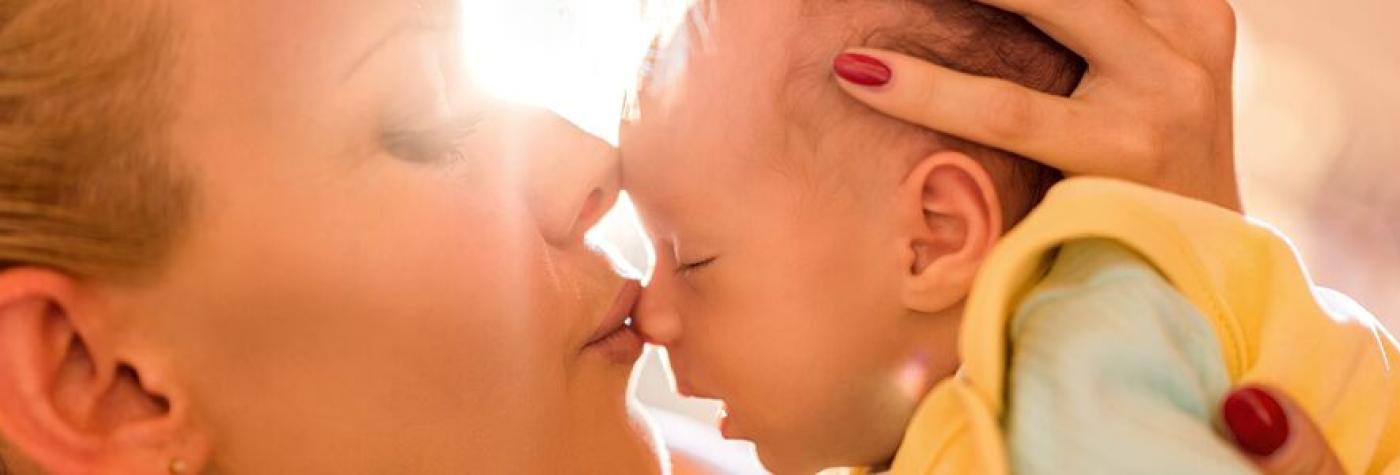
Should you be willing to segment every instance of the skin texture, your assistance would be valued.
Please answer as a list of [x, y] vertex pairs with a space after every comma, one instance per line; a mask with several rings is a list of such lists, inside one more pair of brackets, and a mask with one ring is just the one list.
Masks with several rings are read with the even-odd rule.
[[651, 341], [666, 345], [680, 393], [726, 401], [725, 436], [755, 441], [764, 466], [778, 473], [810, 473], [825, 467], [882, 464], [893, 455], [918, 400], [933, 382], [952, 374], [957, 365], [955, 340], [962, 304], [975, 270], [1002, 230], [1000, 199], [991, 175], [980, 163], [894, 121], [853, 106], [819, 70], [813, 78], [792, 80], [790, 62], [768, 60], [806, 55], [830, 58], [853, 38], [838, 14], [816, 22], [800, 18], [800, 1], [713, 2], [697, 16], [705, 19], [705, 41], [673, 41], [661, 58], [685, 58], [684, 67], [665, 84], [653, 84], [641, 93], [640, 120], [623, 128], [624, 180], [657, 250], [657, 267], [637, 311], [638, 327]]
[[[0, 424], [8, 441], [45, 470], [72, 473], [165, 473], [174, 458], [187, 462], [190, 472], [285, 473], [653, 472], [658, 464], [647, 434], [631, 415], [626, 390], [633, 364], [586, 347], [626, 284], [581, 238], [616, 198], [619, 178], [615, 151], [552, 115], [492, 102], [473, 90], [454, 62], [456, 40], [450, 29], [410, 3], [386, 0], [177, 2], [173, 16], [180, 39], [175, 119], [170, 132], [175, 161], [193, 177], [198, 201], [189, 227], [157, 275], [136, 285], [82, 280], [46, 268], [20, 267], [0, 273], [0, 388]], [[442, 145], [432, 132], [464, 115], [473, 121]]]

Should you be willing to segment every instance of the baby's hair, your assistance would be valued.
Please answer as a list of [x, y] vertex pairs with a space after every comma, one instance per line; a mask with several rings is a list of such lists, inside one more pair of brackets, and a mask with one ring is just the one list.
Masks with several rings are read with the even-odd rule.
[[[1087, 69], [1084, 60], [1037, 29], [1020, 16], [970, 0], [804, 0], [803, 15], [811, 21], [841, 22], [849, 33], [848, 45], [889, 49], [969, 74], [1005, 79], [1044, 92], [1064, 96], [1071, 94]], [[935, 132], [906, 127], [928, 137], [936, 149], [952, 149], [967, 153], [987, 167], [1000, 189], [1007, 226], [1014, 224], [1041, 200], [1050, 187], [1063, 177], [1058, 170], [1010, 153]], [[812, 64], [829, 65], [830, 57], [802, 58], [797, 71], [813, 69]], [[824, 75], [819, 80], [830, 82], [829, 76]]]

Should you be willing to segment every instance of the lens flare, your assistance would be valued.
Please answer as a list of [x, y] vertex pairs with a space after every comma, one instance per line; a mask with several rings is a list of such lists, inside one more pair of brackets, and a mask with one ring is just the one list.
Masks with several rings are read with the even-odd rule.
[[485, 92], [503, 99], [551, 109], [593, 134], [615, 144], [625, 90], [635, 81], [637, 68], [645, 52], [645, 35], [637, 3], [625, 1], [586, 2], [579, 0], [466, 0], [462, 6], [465, 63], [475, 83]]

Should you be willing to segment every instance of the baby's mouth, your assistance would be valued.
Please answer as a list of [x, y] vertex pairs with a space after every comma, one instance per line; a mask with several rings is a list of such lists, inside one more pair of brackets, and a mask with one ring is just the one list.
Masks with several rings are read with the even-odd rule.
[[718, 429], [722, 437], [727, 440], [746, 441], [752, 441], [750, 438], [742, 433], [742, 424], [736, 424], [736, 420], [727, 403], [722, 402], [720, 407], [717, 412], [717, 421]]
[[727, 439], [731, 439], [731, 434], [729, 433], [730, 421], [727, 404], [721, 403], [721, 405], [717, 411], [717, 424], [722, 436]]

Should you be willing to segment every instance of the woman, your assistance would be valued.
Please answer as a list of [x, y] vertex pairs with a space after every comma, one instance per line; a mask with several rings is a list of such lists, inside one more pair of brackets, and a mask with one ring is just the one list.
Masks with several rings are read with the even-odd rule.
[[[618, 195], [614, 151], [550, 115], [492, 101], [469, 88], [458, 68], [451, 7], [382, 0], [360, 2], [29, 0], [0, 5], [0, 141], [0, 261], [0, 430], [11, 447], [0, 451], [16, 470], [61, 473], [575, 473], [654, 473], [659, 451], [626, 396], [627, 381], [642, 345], [622, 320], [636, 298], [637, 284], [615, 276], [581, 238]], [[1154, 112], [1212, 129], [1229, 121], [1215, 114], [1183, 115], [1174, 110]], [[1147, 25], [1137, 18], [1116, 17], [1101, 25]], [[1143, 155], [1143, 163], [1164, 163], [1162, 157]], [[1015, 137], [994, 145], [1014, 149]]]
[[229, 472], [252, 473], [452, 473], [515, 471], [554, 473], [580, 466], [618, 474], [654, 470], [656, 456], [622, 396], [642, 344], [621, 325], [639, 287], [614, 275], [608, 263], [584, 245], [582, 236], [611, 205], [618, 192], [613, 150], [551, 116], [491, 102], [458, 84], [450, 13], [402, 2], [275, 2], [61, 1], [7, 3], [5, 35], [7, 112], [5, 272], [0, 276], [5, 398], [0, 404], [5, 437], [38, 465], [57, 473]]

